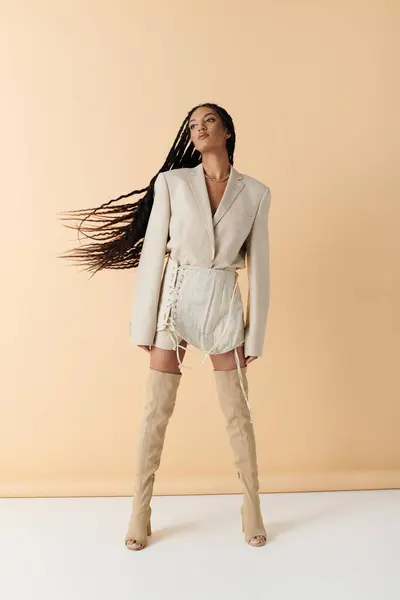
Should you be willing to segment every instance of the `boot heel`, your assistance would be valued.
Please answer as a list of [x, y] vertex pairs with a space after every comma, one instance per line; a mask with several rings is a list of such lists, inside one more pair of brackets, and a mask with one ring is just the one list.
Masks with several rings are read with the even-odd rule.
[[149, 507], [149, 519], [147, 525], [147, 536], [151, 536], [152, 535], [151, 522], [151, 507]]

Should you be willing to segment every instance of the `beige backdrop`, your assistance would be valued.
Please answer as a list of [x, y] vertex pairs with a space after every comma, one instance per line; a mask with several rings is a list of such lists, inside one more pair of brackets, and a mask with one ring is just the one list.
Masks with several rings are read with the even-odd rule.
[[[58, 211], [93, 206], [146, 184], [162, 165], [189, 107], [205, 100], [220, 103], [232, 114], [237, 130], [236, 168], [271, 186], [271, 303], [264, 356], [248, 367], [257, 440], [262, 492], [400, 487], [399, 395], [400, 287], [399, 250], [399, 98], [394, 57], [399, 55], [399, 1], [314, 0], [186, 1], [58, 0], [4, 0], [1, 4], [1, 186], [2, 190], [0, 494], [4, 496], [119, 495], [132, 494], [136, 434], [143, 405], [148, 356], [129, 341], [129, 322], [136, 272], [108, 271], [93, 278], [57, 258], [58, 253], [77, 244], [75, 235], [61, 226]], [[185, 370], [156, 485], [156, 493], [206, 493], [239, 491], [215, 390], [210, 361], [200, 368]], [[194, 365], [203, 357], [200, 353], [186, 357], [185, 364]], [[246, 273], [239, 280], [246, 296]]]

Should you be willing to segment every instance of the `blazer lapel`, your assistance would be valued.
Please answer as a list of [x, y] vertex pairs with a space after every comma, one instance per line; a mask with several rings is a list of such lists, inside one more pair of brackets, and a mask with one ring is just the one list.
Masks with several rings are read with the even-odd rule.
[[229, 178], [222, 198], [214, 216], [212, 215], [211, 206], [208, 194], [207, 186], [202, 163], [194, 167], [189, 169], [189, 180], [196, 200], [198, 205], [211, 242], [215, 246], [214, 228], [217, 224], [227, 212], [244, 186], [243, 177], [232, 165]]

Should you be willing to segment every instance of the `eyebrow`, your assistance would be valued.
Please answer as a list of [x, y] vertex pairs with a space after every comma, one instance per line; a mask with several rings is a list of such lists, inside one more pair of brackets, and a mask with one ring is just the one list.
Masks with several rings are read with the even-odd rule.
[[[204, 117], [206, 117], [208, 115], [214, 115], [215, 117], [215, 113], [211, 112], [209, 112], [205, 114]], [[195, 119], [191, 119], [189, 122], [189, 124], [193, 121], [197, 120]]]

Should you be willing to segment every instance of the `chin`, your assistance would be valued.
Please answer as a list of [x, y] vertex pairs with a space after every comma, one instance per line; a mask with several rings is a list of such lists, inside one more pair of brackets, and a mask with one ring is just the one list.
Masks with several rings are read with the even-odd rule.
[[200, 151], [210, 150], [212, 148], [212, 144], [209, 143], [209, 141], [205, 141], [205, 143], [201, 144], [198, 148], [199, 151], [202, 152]]

